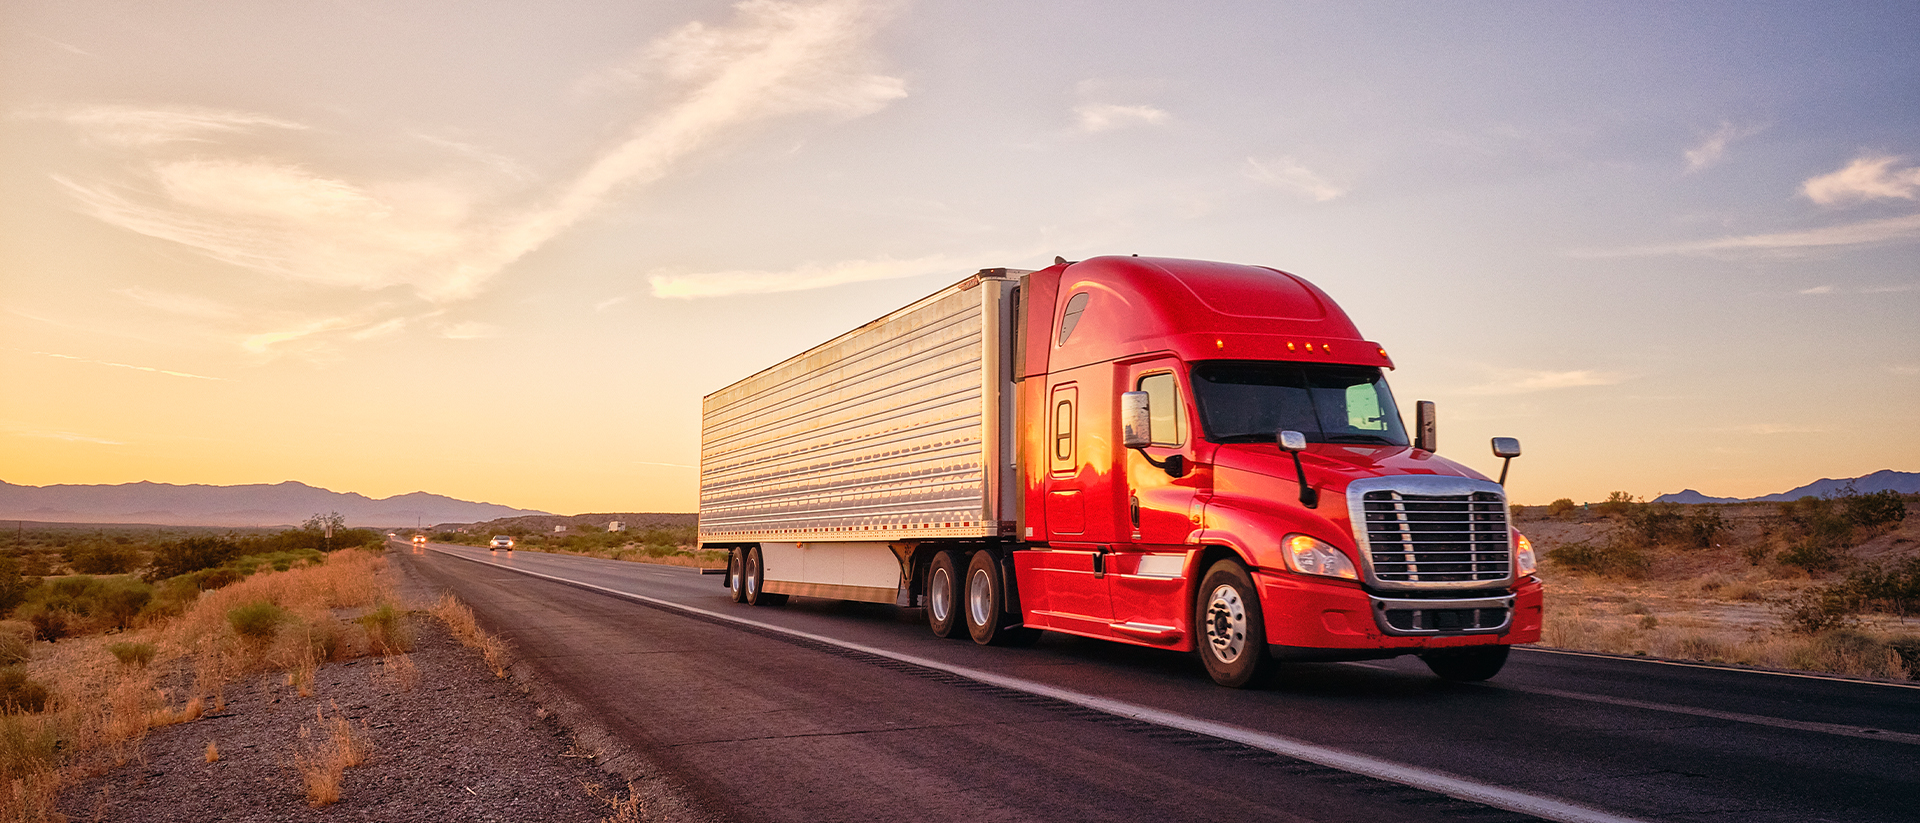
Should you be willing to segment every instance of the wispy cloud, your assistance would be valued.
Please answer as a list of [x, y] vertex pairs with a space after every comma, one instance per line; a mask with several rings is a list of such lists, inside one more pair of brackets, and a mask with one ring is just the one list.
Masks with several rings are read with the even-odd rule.
[[1759, 134], [1763, 129], [1758, 127], [1737, 125], [1730, 122], [1722, 122], [1715, 131], [1705, 136], [1702, 141], [1684, 152], [1688, 173], [1693, 173], [1717, 164], [1724, 158], [1727, 148], [1734, 142]]
[[1571, 257], [1600, 258], [1764, 252], [1790, 252], [1810, 249], [1855, 246], [1920, 240], [1920, 214], [1916, 214], [1803, 230], [1733, 236], [1705, 240], [1612, 249], [1572, 250]]
[[1802, 185], [1802, 194], [1817, 204], [1828, 206], [1880, 199], [1895, 199], [1914, 200], [1920, 193], [1920, 166], [1894, 167], [1906, 158], [1881, 155], [1869, 155], [1857, 158], [1840, 170], [1808, 179]]
[[1156, 107], [1145, 105], [1128, 105], [1097, 103], [1087, 103], [1076, 106], [1073, 110], [1077, 126], [1082, 132], [1095, 133], [1131, 126], [1148, 125], [1160, 125], [1170, 120], [1169, 113]]
[[[878, 110], [907, 94], [904, 80], [873, 72], [870, 42], [891, 4], [849, 0], [806, 2], [747, 1], [737, 4], [725, 24], [689, 23], [642, 49], [635, 59], [666, 100], [636, 120], [627, 133], [570, 176], [541, 184], [517, 206], [499, 207], [497, 195], [460, 178], [391, 180], [332, 170], [267, 150], [267, 133], [308, 128], [271, 115], [198, 109], [103, 106], [70, 111], [60, 117], [93, 142], [130, 152], [127, 175], [112, 179], [54, 175], [83, 211], [113, 226], [182, 245], [241, 269], [326, 288], [371, 291], [403, 286], [434, 305], [470, 299], [515, 262], [639, 187], [660, 180], [722, 141], [772, 119], [804, 115], [855, 118]], [[246, 337], [243, 347], [262, 353], [281, 343], [334, 332], [376, 337], [390, 319], [318, 318]], [[443, 142], [436, 149], [509, 179], [526, 176], [524, 167], [477, 147]]]
[[56, 353], [42, 352], [32, 352], [37, 355], [56, 359], [165, 375], [175, 377], [216, 381], [223, 381], [227, 378], [212, 377], [181, 371], [92, 359]]
[[968, 262], [950, 256], [928, 256], [906, 260], [886, 258], [807, 264], [783, 271], [741, 270], [702, 272], [655, 272], [648, 277], [654, 296], [666, 298], [700, 298], [799, 291], [862, 282], [944, 273], [956, 279], [978, 269], [978, 258]]
[[1768, 436], [1786, 434], [1806, 434], [1819, 433], [1825, 431], [1824, 429], [1799, 425], [1768, 423], [1752, 423], [1709, 429], [1708, 431], [1760, 436]]
[[124, 105], [101, 105], [62, 111], [42, 111], [38, 116], [59, 119], [79, 128], [90, 140], [122, 146], [140, 148], [178, 142], [211, 142], [220, 138], [242, 135], [265, 129], [304, 130], [306, 125], [260, 114], [187, 107], [140, 107]]
[[1249, 157], [1246, 162], [1245, 174], [1252, 180], [1306, 197], [1317, 202], [1324, 202], [1336, 199], [1346, 194], [1347, 190], [1326, 180], [1291, 157], [1263, 160]]
[[1494, 369], [1493, 378], [1484, 383], [1461, 390], [1463, 394], [1482, 395], [1506, 395], [1525, 394], [1581, 387], [1614, 385], [1625, 381], [1628, 376], [1617, 373], [1592, 370], [1572, 370], [1558, 371], [1511, 369]]

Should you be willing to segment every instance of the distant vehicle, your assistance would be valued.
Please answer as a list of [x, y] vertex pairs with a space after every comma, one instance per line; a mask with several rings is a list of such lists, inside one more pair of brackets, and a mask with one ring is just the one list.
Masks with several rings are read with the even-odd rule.
[[416, 545], [425, 545], [428, 541], [427, 535], [423, 534], [416, 534], [412, 536], [412, 543]]
[[510, 551], [514, 548], [514, 540], [510, 536], [502, 535], [495, 535], [490, 542], [490, 550], [497, 551], [504, 549]]

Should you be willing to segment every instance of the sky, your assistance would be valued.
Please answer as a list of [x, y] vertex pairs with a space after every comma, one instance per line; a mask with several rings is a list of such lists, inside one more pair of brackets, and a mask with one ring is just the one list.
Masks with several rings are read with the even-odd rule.
[[1441, 453], [1493, 475], [1488, 437], [1520, 438], [1508, 490], [1522, 504], [1694, 490], [1741, 498], [1883, 469], [1920, 470], [1920, 3], [971, 2], [832, 0], [721, 2], [124, 2], [8, 0], [0, 14], [0, 480], [20, 484], [300, 482], [379, 497], [418, 491], [559, 513], [694, 510], [700, 397], [985, 267], [1029, 268], [1112, 253], [1272, 265], [1316, 282], [1397, 362], [1389, 378], [1401, 403], [1438, 402]]

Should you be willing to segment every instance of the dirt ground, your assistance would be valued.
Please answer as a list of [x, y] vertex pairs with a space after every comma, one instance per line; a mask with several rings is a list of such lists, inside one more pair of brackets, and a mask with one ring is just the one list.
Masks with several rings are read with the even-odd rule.
[[[225, 823], [440, 823], [444, 821], [684, 821], [696, 819], [666, 785], [645, 778], [644, 767], [585, 741], [528, 694], [537, 684], [495, 676], [475, 650], [460, 646], [441, 623], [423, 613], [433, 595], [404, 574], [405, 563], [393, 563], [403, 601], [411, 608], [416, 645], [406, 657], [371, 657], [326, 664], [315, 675], [311, 696], [302, 697], [282, 672], [227, 685], [224, 706], [192, 721], [151, 731], [129, 762], [63, 793], [61, 809], [71, 820], [134, 823], [218, 821]], [[313, 753], [327, 737], [327, 727], [342, 716], [368, 746], [363, 764], [345, 770], [338, 803], [310, 806], [296, 761]]]

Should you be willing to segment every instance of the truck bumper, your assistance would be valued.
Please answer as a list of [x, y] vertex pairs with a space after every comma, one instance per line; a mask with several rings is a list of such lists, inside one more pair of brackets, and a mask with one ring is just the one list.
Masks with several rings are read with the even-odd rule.
[[1511, 590], [1491, 596], [1464, 596], [1454, 600], [1423, 603], [1411, 599], [1369, 595], [1357, 583], [1261, 570], [1253, 574], [1260, 593], [1269, 649], [1281, 660], [1353, 660], [1389, 657], [1441, 648], [1481, 645], [1508, 645], [1538, 642], [1542, 623], [1542, 586], [1536, 578], [1525, 578]]

